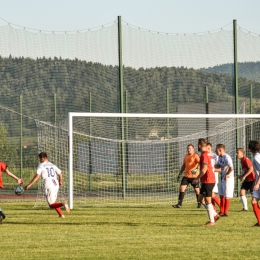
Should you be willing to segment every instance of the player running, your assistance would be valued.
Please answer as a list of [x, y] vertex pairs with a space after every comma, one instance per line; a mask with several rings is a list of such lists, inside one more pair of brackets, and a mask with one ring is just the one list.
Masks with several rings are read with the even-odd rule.
[[[178, 180], [185, 170], [185, 173], [181, 181], [179, 192], [178, 204], [172, 205], [175, 208], [181, 208], [185, 193], [185, 190], [190, 183], [193, 187], [198, 201], [199, 191], [199, 187], [198, 183], [196, 184], [192, 184], [193, 180], [198, 176], [199, 172], [198, 167], [199, 169], [199, 164], [200, 160], [199, 156], [194, 150], [194, 146], [190, 143], [187, 147], [187, 153], [184, 158], [183, 163], [181, 167], [180, 172], [178, 176]], [[201, 206], [200, 202], [198, 202], [198, 208]]]
[[[18, 184], [20, 185], [24, 183], [24, 181], [16, 176], [8, 170], [8, 165], [5, 163], [4, 162], [0, 162], [0, 188], [3, 189], [4, 187], [2, 175], [3, 171], [4, 172], [9, 176], [17, 181]], [[6, 218], [6, 217], [1, 208], [0, 206], [0, 224], [2, 224], [2, 220]]]
[[200, 173], [197, 178], [193, 180], [193, 184], [197, 184], [198, 183], [200, 178], [202, 183], [200, 191], [199, 200], [201, 203], [204, 199], [206, 205], [206, 209], [209, 217], [209, 221], [204, 225], [207, 226], [214, 226], [216, 221], [219, 219], [219, 216], [215, 211], [212, 204], [212, 191], [215, 185], [215, 175], [213, 171], [211, 160], [212, 158], [211, 154], [208, 153], [207, 148], [207, 141], [202, 138], [198, 140], [198, 150], [201, 151], [200, 164]]
[[242, 181], [242, 183], [240, 191], [240, 196], [243, 207], [244, 208], [240, 211], [248, 211], [248, 206], [247, 199], [245, 195], [248, 190], [250, 190], [251, 195], [252, 194], [254, 186], [254, 182], [256, 178], [251, 160], [245, 156], [245, 150], [242, 148], [238, 148], [236, 154], [237, 158], [241, 160], [242, 174], [237, 177]]
[[258, 202], [260, 198], [260, 188], [259, 190], [260, 182], [259, 174], [260, 172], [260, 153], [259, 155], [260, 148], [260, 144], [259, 142], [255, 140], [251, 140], [249, 143], [248, 147], [250, 151], [253, 155], [253, 166], [256, 179], [256, 181], [253, 189], [252, 198], [252, 204], [254, 212], [258, 222], [253, 226], [255, 227], [259, 227], [260, 225], [260, 209], [258, 203]]
[[218, 144], [216, 147], [216, 152], [219, 157], [218, 160], [217, 164], [215, 167], [215, 171], [216, 171], [220, 172], [221, 178], [220, 187], [219, 185], [220, 205], [220, 211], [219, 215], [223, 217], [224, 216], [228, 216], [228, 212], [230, 207], [230, 198], [233, 198], [234, 186], [234, 170], [233, 163], [231, 157], [227, 154], [225, 153], [226, 149], [224, 144]]
[[[61, 208], [63, 205], [69, 214], [70, 210], [67, 201], [63, 203], [59, 202], [56, 202], [59, 189], [59, 188], [62, 184], [62, 174], [60, 169], [55, 165], [48, 161], [48, 158], [46, 153], [45, 152], [41, 152], [38, 156], [40, 161], [40, 164], [38, 165], [36, 174], [29, 184], [25, 186], [25, 190], [28, 190], [39, 178], [41, 176], [43, 181], [44, 189], [47, 202], [49, 205], [49, 207], [55, 209], [58, 214], [60, 218], [65, 218], [61, 210]], [[58, 175], [58, 179], [60, 180], [57, 180], [57, 174]]]

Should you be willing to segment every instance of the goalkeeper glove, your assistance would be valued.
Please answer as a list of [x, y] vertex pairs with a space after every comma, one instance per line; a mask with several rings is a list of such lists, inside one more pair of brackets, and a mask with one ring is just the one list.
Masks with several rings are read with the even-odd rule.
[[179, 172], [179, 173], [177, 177], [177, 181], [180, 181], [180, 177], [181, 179], [182, 172]]

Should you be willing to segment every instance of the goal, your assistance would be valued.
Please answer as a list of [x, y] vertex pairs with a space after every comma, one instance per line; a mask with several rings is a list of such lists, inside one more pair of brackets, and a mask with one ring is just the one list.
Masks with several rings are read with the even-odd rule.
[[[37, 122], [38, 132], [39, 150], [44, 150], [49, 154], [49, 158], [61, 168], [68, 181], [61, 189], [60, 196], [68, 197], [71, 209], [76, 205], [106, 205], [176, 203], [179, 192], [179, 182], [177, 178], [188, 144], [193, 144], [197, 150], [197, 139], [206, 138], [214, 146], [219, 143], [225, 144], [227, 152], [233, 159], [236, 175], [239, 171], [235, 154], [237, 146], [247, 148], [248, 141], [252, 139], [259, 139], [260, 115], [232, 114], [145, 114], [97, 113], [69, 113], [68, 120], [55, 125], [44, 122]], [[194, 203], [196, 198], [192, 188], [188, 187], [185, 194], [184, 203]], [[39, 186], [39, 198], [36, 205], [40, 205], [41, 198]]]

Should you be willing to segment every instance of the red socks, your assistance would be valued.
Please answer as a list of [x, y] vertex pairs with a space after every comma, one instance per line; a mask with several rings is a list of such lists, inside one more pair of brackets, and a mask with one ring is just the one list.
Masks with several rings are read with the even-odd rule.
[[52, 204], [48, 207], [53, 208], [59, 208], [63, 206], [63, 204], [61, 203], [56, 202]]
[[220, 209], [220, 201], [218, 197], [216, 196], [214, 196], [213, 198], [212, 196], [212, 200], [215, 201], [213, 202], [217, 204]]
[[61, 203], [56, 202], [48, 206], [51, 208], [55, 209], [56, 211], [59, 215], [60, 216], [62, 216], [63, 215], [61, 209], [59, 208], [63, 206], [63, 204]]
[[224, 213], [225, 205], [225, 197], [224, 196], [220, 196], [220, 213]]
[[222, 196], [220, 198], [220, 213], [227, 215], [228, 215], [228, 213], [230, 206], [230, 199], [228, 198], [226, 198]]
[[252, 203], [253, 209], [258, 222], [259, 225], [260, 223], [260, 210], [258, 204], [259, 203]]
[[225, 198], [225, 205], [224, 210], [224, 214], [228, 215], [228, 213], [230, 205], [230, 199]]

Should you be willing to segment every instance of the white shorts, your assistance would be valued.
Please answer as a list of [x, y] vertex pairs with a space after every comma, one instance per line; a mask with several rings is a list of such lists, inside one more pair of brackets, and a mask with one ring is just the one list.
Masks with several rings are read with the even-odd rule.
[[220, 196], [224, 196], [226, 198], [233, 198], [234, 192], [234, 178], [228, 178], [227, 181], [221, 180], [219, 187], [219, 194]]
[[212, 191], [215, 193], [218, 193], [218, 172], [214, 172], [215, 174], [215, 185]]
[[253, 190], [252, 197], [258, 199], [260, 199], [260, 189], [256, 190]]
[[218, 183], [216, 183], [212, 191], [215, 193], [218, 193], [218, 189], [219, 191], [218, 187]]
[[52, 179], [52, 182], [48, 182], [44, 184], [45, 195], [47, 203], [50, 205], [56, 202], [57, 201], [57, 197], [59, 189], [59, 185], [57, 181], [58, 180]]

